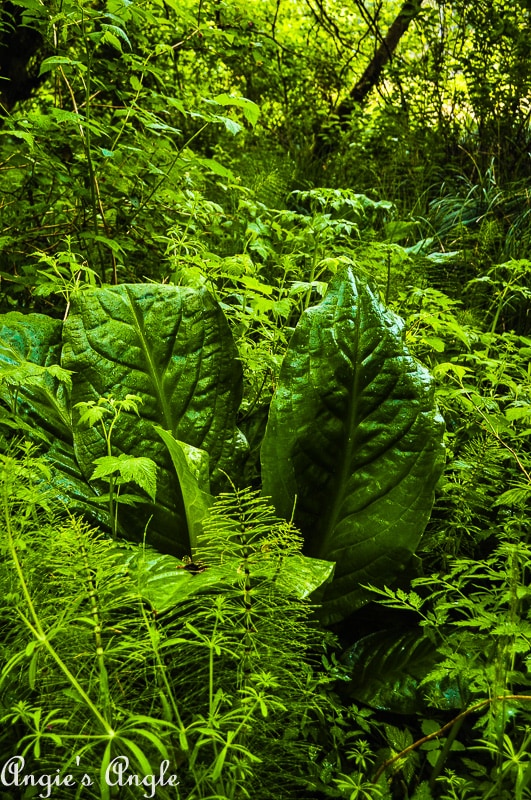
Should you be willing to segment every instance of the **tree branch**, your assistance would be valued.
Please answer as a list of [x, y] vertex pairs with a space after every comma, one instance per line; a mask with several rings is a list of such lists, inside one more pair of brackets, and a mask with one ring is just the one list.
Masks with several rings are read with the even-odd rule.
[[400, 40], [407, 30], [413, 20], [419, 13], [423, 0], [405, 0], [401, 9], [365, 70], [345, 100], [338, 107], [337, 112], [340, 118], [351, 110], [353, 104], [363, 102], [372, 89], [376, 86], [387, 63], [391, 60]]
[[388, 767], [414, 750], [424, 743], [438, 737], [452, 727], [458, 722], [470, 714], [494, 702], [511, 701], [531, 701], [531, 696], [527, 695], [501, 695], [496, 697], [483, 700], [463, 711], [446, 724], [436, 731], [416, 741], [396, 755], [384, 762], [375, 774], [372, 781], [375, 785]]
[[[418, 16], [423, 0], [404, 0], [402, 7], [390, 27], [385, 37], [382, 39], [368, 65], [347, 96], [337, 107], [334, 115], [339, 121], [340, 125], [344, 126], [352, 111], [354, 105], [362, 103], [373, 89], [378, 85], [385, 66], [391, 59], [401, 39], [414, 19]], [[320, 159], [333, 149], [320, 130], [316, 138], [313, 155]]]

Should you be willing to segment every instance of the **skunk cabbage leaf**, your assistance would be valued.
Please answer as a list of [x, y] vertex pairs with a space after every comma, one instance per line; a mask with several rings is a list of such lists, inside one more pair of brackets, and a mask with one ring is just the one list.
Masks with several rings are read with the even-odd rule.
[[278, 386], [272, 401], [267, 428], [261, 450], [263, 493], [272, 498], [277, 514], [293, 520], [303, 533], [307, 555], [337, 563], [333, 581], [326, 586], [322, 614], [325, 623], [338, 622], [369, 600], [361, 584], [383, 585], [396, 579], [406, 567], [417, 546], [431, 512], [435, 484], [443, 467], [443, 422], [435, 406], [433, 382], [428, 372], [411, 356], [403, 342], [403, 323], [397, 316], [386, 310], [370, 289], [348, 268], [336, 274], [322, 303], [305, 311], [294, 333], [281, 368]]
[[[242, 436], [235, 424], [242, 388], [242, 370], [228, 324], [218, 304], [206, 290], [156, 284], [123, 284], [107, 288], [77, 292], [71, 298], [71, 312], [63, 327], [62, 366], [74, 372], [72, 403], [95, 401], [111, 394], [120, 401], [129, 394], [140, 396], [139, 414], [123, 412], [113, 432], [112, 452], [150, 457], [158, 465], [157, 484], [157, 504], [148, 507], [144, 515], [146, 525], [150, 517], [148, 540], [159, 549], [181, 556], [191, 549], [182, 493], [166, 447], [156, 430], [157, 425], [182, 442], [208, 452], [213, 486], [220, 485], [221, 470], [234, 471], [235, 455], [243, 449]], [[78, 414], [74, 419], [74, 443], [77, 460], [87, 479], [92, 475], [94, 461], [107, 453], [100, 425], [89, 427], [80, 424]], [[130, 522], [138, 528], [139, 513]]]
[[[457, 681], [436, 668], [444, 660], [434, 645], [421, 629], [405, 629], [395, 628], [391, 630], [377, 631], [359, 640], [344, 653], [341, 660], [346, 672], [342, 679], [349, 681], [345, 687], [347, 694], [357, 702], [362, 702], [375, 708], [402, 714], [426, 713], [429, 705], [448, 710], [465, 707], [470, 699], [460, 688]], [[434, 677], [427, 681], [426, 676], [433, 671]]]
[[0, 397], [8, 407], [13, 407], [14, 398], [17, 412], [26, 421], [54, 438], [58, 437], [71, 443], [72, 437], [69, 404], [71, 376], [59, 366], [62, 322], [42, 314], [31, 313], [25, 315], [19, 312], [10, 312], [0, 317]]

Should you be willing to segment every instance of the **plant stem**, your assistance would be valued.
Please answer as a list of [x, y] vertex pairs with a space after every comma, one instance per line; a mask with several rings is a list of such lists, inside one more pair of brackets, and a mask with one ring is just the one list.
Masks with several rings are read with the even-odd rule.
[[496, 701], [506, 701], [511, 700], [523, 702], [531, 702], [531, 695], [501, 695], [499, 696], [483, 700], [463, 711], [448, 723], [433, 733], [423, 737], [410, 745], [399, 753], [386, 761], [382, 764], [373, 777], [372, 782], [376, 784], [387, 768], [400, 759], [417, 748], [424, 743], [438, 737], [468, 715]]
[[107, 737], [113, 738], [115, 734], [114, 730], [96, 706], [64, 662], [50, 642], [42, 626], [33, 602], [16, 549], [9, 510], [9, 497], [7, 481], [3, 487], [3, 503], [4, 517], [9, 550], [22, 591], [31, 619], [27, 618], [24, 614], [20, 614], [23, 620], [37, 641], [44, 646], [97, 721], [101, 726]]
[[453, 725], [436, 762], [429, 779], [429, 787], [432, 792], [434, 790], [436, 781], [445, 763], [454, 741], [464, 721], [464, 717], [460, 718]]
[[[100, 699], [104, 712], [105, 718], [111, 723], [112, 719], [111, 704], [108, 682], [108, 675], [105, 661], [102, 637], [102, 625], [99, 611], [97, 589], [89, 562], [85, 546], [81, 536], [78, 534], [77, 540], [81, 551], [83, 555], [83, 561], [87, 579], [87, 589], [92, 617], [94, 621], [94, 636], [96, 648], [96, 656], [99, 674], [100, 692]], [[72, 524], [77, 534], [81, 533], [78, 528], [79, 523], [76, 519], [72, 519]]]

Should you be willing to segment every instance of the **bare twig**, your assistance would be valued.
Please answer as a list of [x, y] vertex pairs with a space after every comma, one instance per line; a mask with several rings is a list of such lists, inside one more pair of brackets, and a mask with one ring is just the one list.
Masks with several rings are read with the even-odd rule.
[[436, 731], [416, 741], [396, 755], [384, 762], [375, 774], [372, 781], [375, 785], [386, 769], [394, 763], [426, 742], [438, 737], [452, 727], [458, 722], [470, 714], [494, 702], [514, 700], [515, 701], [531, 701], [531, 695], [502, 695], [492, 698], [486, 699], [463, 711], [449, 722]]

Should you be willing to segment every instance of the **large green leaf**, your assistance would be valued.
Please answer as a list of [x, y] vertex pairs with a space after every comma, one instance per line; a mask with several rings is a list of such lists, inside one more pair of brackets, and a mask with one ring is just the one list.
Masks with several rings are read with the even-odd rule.
[[198, 537], [202, 530], [202, 521], [207, 515], [213, 500], [210, 491], [208, 454], [204, 451], [176, 440], [170, 433], [155, 425], [156, 431], [166, 445], [174, 466], [175, 471], [178, 478], [184, 503], [190, 542], [190, 549], [193, 551], [197, 544]]
[[412, 358], [403, 342], [403, 325], [400, 319], [386, 310], [372, 292], [347, 269], [336, 275], [323, 302], [304, 312], [290, 343], [280, 373], [279, 383], [272, 403], [261, 455], [264, 493], [272, 497], [277, 513], [288, 519], [292, 517], [305, 536], [305, 551], [308, 555], [336, 562], [335, 576], [324, 597], [323, 617], [329, 622], [339, 621], [367, 601], [368, 595], [359, 585], [366, 582], [378, 585], [391, 582], [404, 569], [415, 550], [431, 512], [435, 484], [443, 465], [443, 422], [434, 405], [432, 381], [428, 372]]
[[462, 696], [456, 681], [446, 677], [425, 681], [428, 674], [433, 671], [442, 659], [433, 644], [421, 629], [404, 630], [394, 629], [375, 632], [361, 639], [346, 651], [341, 659], [350, 677], [347, 689], [349, 696], [368, 705], [395, 713], [412, 714], [425, 712], [429, 704], [444, 709], [462, 708], [466, 701]]
[[0, 398], [14, 413], [10, 421], [2, 415], [3, 421], [18, 433], [39, 444], [42, 453], [51, 465], [50, 484], [58, 501], [66, 506], [70, 513], [81, 513], [93, 523], [105, 523], [106, 515], [95, 502], [96, 493], [83, 477], [74, 454], [70, 406], [71, 376], [60, 367], [63, 322], [41, 314], [10, 312], [0, 317]]
[[78, 514], [82, 516], [92, 525], [98, 525], [109, 526], [109, 521], [106, 506], [102, 506], [98, 501], [98, 494], [95, 488], [84, 479], [76, 460], [72, 443], [56, 438], [48, 450], [44, 451], [44, 456], [51, 466], [51, 472], [50, 485], [54, 492], [55, 500], [65, 506], [70, 514]]
[[[179, 555], [189, 552], [190, 545], [182, 494], [166, 447], [155, 430], [154, 423], [185, 443], [208, 451], [213, 485], [219, 484], [222, 470], [232, 473], [243, 438], [234, 424], [241, 397], [242, 372], [228, 324], [219, 306], [207, 291], [167, 285], [135, 284], [79, 292], [72, 296], [70, 315], [64, 325], [62, 365], [74, 373], [72, 403], [94, 401], [111, 396], [122, 401], [129, 393], [142, 397], [138, 415], [123, 411], [113, 433], [112, 454], [124, 453], [152, 458], [159, 467], [157, 505], [147, 507], [144, 515], [138, 511], [124, 523], [132, 535], [141, 536], [149, 519], [148, 539], [159, 549]], [[76, 457], [86, 478], [92, 474], [94, 460], [107, 454], [100, 425], [89, 427], [79, 424], [78, 417], [73, 420]]]
[[[124, 565], [137, 586], [140, 594], [159, 615], [174, 610], [189, 597], [200, 594], [214, 594], [225, 591], [232, 591], [241, 581], [241, 560], [231, 557], [221, 564], [213, 565], [186, 563], [170, 555], [163, 555], [148, 546], [136, 551], [122, 551], [126, 554], [118, 561]], [[267, 556], [253, 568], [253, 579], [260, 584], [264, 581], [291, 596], [300, 599], [305, 599], [330, 577], [333, 571], [333, 564], [297, 555], [289, 555], [281, 564], [268, 562]]]
[[[307, 598], [332, 576], [334, 568], [332, 563], [304, 556], [299, 551], [285, 555], [271, 551], [266, 543], [256, 543], [249, 548], [242, 541], [240, 557], [232, 551], [231, 543], [225, 537], [226, 532], [219, 528], [219, 518], [214, 523], [215, 535], [206, 537], [210, 546], [216, 537], [222, 545], [227, 544], [228, 553], [218, 554], [218, 558], [212, 559], [212, 550], [204, 551], [200, 545], [194, 552], [194, 563], [189, 560], [180, 560], [173, 556], [160, 554], [151, 547], [143, 546], [137, 550], [126, 549], [121, 545], [119, 551], [125, 554], [118, 560], [125, 565], [141, 594], [159, 614], [168, 612], [193, 595], [232, 591], [240, 585], [248, 570], [256, 598], [265, 591], [267, 596], [273, 591], [302, 600]], [[238, 528], [238, 536], [243, 532]]]
[[62, 325], [61, 321], [41, 314], [23, 314], [19, 312], [10, 312], [0, 317], [0, 398], [26, 422], [30, 422], [51, 435], [72, 442], [72, 436], [69, 406], [70, 376], [59, 367]]

